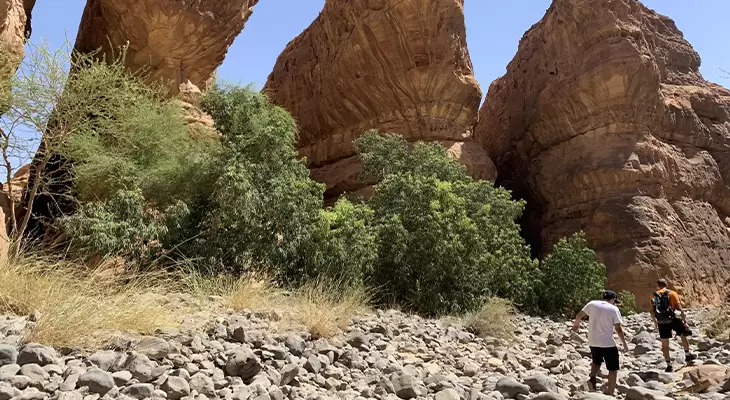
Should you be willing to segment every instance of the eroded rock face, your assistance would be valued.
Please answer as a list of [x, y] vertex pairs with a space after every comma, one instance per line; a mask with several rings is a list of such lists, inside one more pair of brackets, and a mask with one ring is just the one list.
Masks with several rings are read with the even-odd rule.
[[228, 48], [242, 29], [258, 0], [209, 0], [205, 1], [157, 0], [88, 0], [81, 22], [75, 46], [76, 50], [86, 53], [99, 49], [106, 55], [112, 55], [122, 45], [129, 41], [126, 63], [132, 71], [149, 68], [148, 72], [153, 80], [161, 80], [168, 84], [171, 93], [177, 93], [180, 85], [189, 81], [202, 90], [206, 90], [216, 68], [222, 63]]
[[524, 34], [517, 55], [507, 68], [507, 74], [491, 84], [475, 134], [496, 164], [502, 184], [528, 200], [526, 231], [545, 253], [560, 237], [582, 229], [608, 269], [609, 287], [630, 290], [638, 296], [640, 306], [645, 307], [657, 277], [668, 277], [690, 304], [723, 302], [730, 288], [730, 236], [728, 232], [730, 163], [730, 91], [704, 80], [699, 72], [700, 58], [670, 19], [654, 12], [634, 0], [555, 0], [543, 19]]
[[274, 102], [289, 110], [298, 121], [300, 153], [308, 158], [315, 178], [327, 184], [327, 197], [363, 186], [355, 180], [360, 167], [351, 143], [364, 132], [371, 129], [402, 134], [410, 141], [427, 140], [443, 142], [463, 159], [475, 162], [470, 168], [484, 177], [494, 179], [494, 170], [484, 151], [478, 146], [467, 144], [471, 139], [466, 135], [475, 122], [481, 95], [480, 87], [474, 78], [465, 38], [463, 0], [328, 0], [319, 16], [310, 27], [288, 45], [279, 58], [263, 89]]
[[31, 12], [34, 6], [35, 0], [0, 0], [0, 90], [7, 91], [9, 87], [8, 82], [20, 64], [24, 55], [24, 49], [25, 39], [30, 36], [31, 30]]

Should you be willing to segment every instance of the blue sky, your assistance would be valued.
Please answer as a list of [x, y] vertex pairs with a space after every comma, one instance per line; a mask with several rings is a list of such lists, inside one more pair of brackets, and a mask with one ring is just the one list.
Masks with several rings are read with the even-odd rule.
[[[277, 58], [288, 42], [304, 30], [318, 14], [324, 4], [324, 0], [260, 0], [243, 32], [236, 40], [218, 73], [224, 80], [245, 84], [253, 82], [259, 87], [263, 85]], [[542, 17], [551, 0], [465, 0], [468, 44], [476, 75], [485, 93], [491, 81], [503, 74], [506, 66], [515, 54], [519, 40], [525, 31]], [[730, 24], [726, 21], [730, 11], [730, 0], [643, 0], [646, 5], [674, 19], [678, 26], [703, 58], [702, 72], [706, 79], [730, 86], [730, 81], [720, 69], [730, 70]], [[73, 42], [86, 0], [38, 0], [33, 15], [33, 42], [44, 38], [54, 46], [61, 46], [66, 36]]]

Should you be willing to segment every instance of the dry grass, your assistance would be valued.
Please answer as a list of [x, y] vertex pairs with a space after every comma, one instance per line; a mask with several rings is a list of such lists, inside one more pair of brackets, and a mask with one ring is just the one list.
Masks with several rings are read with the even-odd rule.
[[727, 306], [721, 307], [710, 312], [706, 317], [704, 330], [706, 335], [712, 338], [723, 340], [730, 340], [730, 303]]
[[314, 281], [304, 285], [294, 293], [292, 299], [295, 316], [301, 324], [305, 326], [311, 335], [315, 337], [331, 337], [349, 325], [352, 317], [368, 311], [371, 297], [367, 290], [361, 287], [345, 286], [326, 281]]
[[314, 337], [331, 337], [346, 327], [354, 315], [367, 312], [369, 308], [370, 296], [367, 290], [357, 287], [346, 286], [328, 281], [313, 281], [292, 292], [287, 292], [277, 288], [272, 279], [265, 275], [253, 274], [238, 278], [220, 277], [201, 280], [196, 286], [200, 288], [199, 292], [208, 295], [213, 294], [222, 297], [224, 306], [239, 311], [244, 309], [256, 312], [275, 312], [283, 318], [278, 324], [278, 328], [286, 330], [305, 329]]
[[36, 315], [37, 324], [25, 333], [24, 341], [39, 342], [47, 345], [80, 348], [95, 348], [101, 345], [114, 334], [121, 332], [150, 333], [161, 327], [175, 325], [176, 320], [174, 315], [148, 295], [165, 287], [165, 278], [144, 274], [107, 275], [80, 265], [30, 256], [25, 256], [16, 261], [10, 261], [0, 264], [0, 312], [21, 315]]
[[493, 297], [486, 300], [482, 307], [476, 311], [465, 315], [462, 319], [463, 326], [471, 331], [475, 334], [481, 337], [493, 337], [503, 339], [510, 339], [514, 337], [515, 327], [513, 320], [517, 310], [509, 300]]

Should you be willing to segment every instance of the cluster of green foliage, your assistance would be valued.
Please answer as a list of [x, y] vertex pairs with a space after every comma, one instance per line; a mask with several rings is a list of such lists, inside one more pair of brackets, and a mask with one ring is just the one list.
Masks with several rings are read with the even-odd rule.
[[533, 259], [516, 222], [523, 212], [525, 202], [512, 199], [509, 191], [474, 178], [437, 143], [407, 143], [401, 136], [367, 131], [354, 144], [363, 162], [362, 180], [376, 182], [374, 195], [366, 201], [339, 200], [331, 208], [323, 208], [324, 186], [310, 179], [306, 161], [297, 158], [295, 121], [288, 113], [252, 89], [233, 86], [216, 87], [206, 95], [201, 107], [213, 117], [220, 138], [195, 137], [189, 134], [177, 102], [168, 99], [162, 88], [146, 86], [139, 77], [128, 75], [121, 64], [92, 63], [77, 70], [67, 89], [75, 97], [89, 96], [89, 104], [101, 105], [88, 116], [90, 123], [69, 137], [60, 151], [73, 162], [74, 194], [80, 205], [77, 212], [58, 221], [75, 254], [86, 257], [93, 255], [120, 255], [135, 263], [149, 263], [152, 259], [191, 260], [202, 269], [215, 273], [242, 273], [249, 269], [265, 269], [275, 274], [283, 285], [296, 286], [317, 277], [349, 284], [375, 287], [379, 302], [395, 303], [426, 315], [461, 314], [476, 310], [492, 297], [506, 298], [524, 310], [553, 313], [574, 310], [601, 292], [605, 283], [605, 271], [580, 233], [559, 242], [541, 266]]
[[587, 246], [584, 232], [578, 232], [570, 237], [561, 239], [553, 248], [550, 254], [546, 256], [541, 266], [540, 289], [540, 309], [548, 313], [564, 313], [573, 314], [581, 309], [587, 300], [599, 298], [605, 287], [606, 278], [605, 266], [598, 261], [595, 252]]
[[619, 293], [618, 294], [620, 302], [618, 306], [619, 309], [624, 316], [636, 314], [636, 300], [634, 294], [626, 290], [624, 290]]

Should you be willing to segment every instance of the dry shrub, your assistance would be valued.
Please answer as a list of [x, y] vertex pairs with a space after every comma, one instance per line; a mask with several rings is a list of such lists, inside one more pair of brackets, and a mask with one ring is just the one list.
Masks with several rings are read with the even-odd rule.
[[516, 309], [512, 302], [508, 300], [496, 297], [491, 297], [486, 300], [480, 309], [464, 316], [462, 320], [463, 326], [470, 330], [475, 334], [481, 337], [493, 337], [503, 339], [509, 339], [513, 338], [516, 327], [513, 320], [516, 313]]
[[711, 311], [706, 317], [704, 331], [707, 336], [720, 340], [730, 340], [730, 304], [724, 306]]
[[165, 287], [166, 281], [165, 277], [145, 274], [106, 275], [100, 280], [98, 270], [90, 270], [82, 265], [25, 255], [16, 260], [3, 262], [0, 266], [0, 312], [22, 315], [35, 314], [37, 321], [35, 327], [26, 332], [24, 340], [42, 343], [47, 345], [77, 348], [94, 348], [100, 346], [113, 335], [120, 332], [150, 333], [159, 328], [176, 324], [176, 316], [148, 295]]
[[371, 298], [370, 292], [361, 286], [354, 286], [342, 285], [325, 280], [316, 280], [306, 283], [293, 293], [291, 306], [296, 320], [304, 326], [313, 337], [330, 337], [336, 334], [349, 325], [352, 317], [368, 311]]

